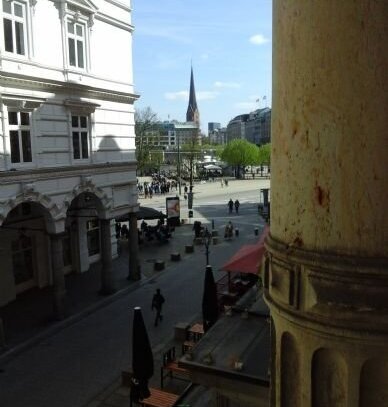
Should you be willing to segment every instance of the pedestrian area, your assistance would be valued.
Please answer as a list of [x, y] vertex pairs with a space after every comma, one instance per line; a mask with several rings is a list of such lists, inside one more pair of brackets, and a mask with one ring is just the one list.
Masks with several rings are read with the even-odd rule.
[[120, 241], [121, 250], [119, 257], [114, 260], [112, 266], [116, 293], [109, 296], [103, 296], [99, 294], [101, 281], [100, 272], [101, 265], [97, 263], [93, 264], [88, 271], [80, 274], [70, 274], [66, 276], [66, 319], [62, 321], [53, 320], [53, 296], [52, 287], [47, 287], [43, 289], [33, 289], [18, 296], [17, 300], [5, 306], [0, 309], [0, 317], [3, 322], [3, 337], [4, 347], [0, 337], [0, 358], [5, 357], [6, 354], [13, 355], [45, 336], [49, 335], [80, 318], [109, 303], [121, 296], [138, 287], [148, 278], [157, 275], [160, 271], [155, 270], [155, 263], [161, 261], [166, 269], [171, 261], [171, 253], [184, 253], [185, 245], [192, 243], [192, 225], [185, 225], [175, 229], [168, 243], [161, 243], [156, 241], [146, 242], [139, 246], [139, 253], [142, 275], [142, 281], [128, 281], [128, 241], [124, 239]]

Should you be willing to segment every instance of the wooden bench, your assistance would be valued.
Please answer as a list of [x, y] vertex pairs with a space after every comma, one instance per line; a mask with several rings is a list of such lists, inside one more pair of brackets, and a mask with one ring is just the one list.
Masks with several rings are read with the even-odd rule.
[[[164, 379], [169, 376], [171, 379], [174, 377], [181, 380], [188, 380], [189, 371], [186, 369], [179, 366], [175, 354], [175, 347], [173, 346], [164, 353], [163, 356], [161, 370], [161, 387], [163, 390], [164, 383]], [[174, 373], [178, 374], [178, 376], [174, 376]]]
[[[161, 390], [152, 388], [149, 388], [151, 395], [147, 398], [139, 402], [140, 406], [147, 407], [172, 407], [177, 401], [179, 397], [178, 395]], [[132, 407], [132, 400], [130, 406]]]
[[178, 395], [161, 390], [150, 388], [151, 396], [146, 399], [142, 400], [142, 401], [141, 405], [145, 407], [171, 407], [175, 404], [179, 397]]

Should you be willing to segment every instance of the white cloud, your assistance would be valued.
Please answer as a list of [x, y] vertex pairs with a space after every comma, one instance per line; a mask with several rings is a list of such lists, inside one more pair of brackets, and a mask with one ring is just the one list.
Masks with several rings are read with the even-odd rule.
[[206, 53], [204, 53], [200, 55], [200, 58], [203, 60], [207, 60], [209, 57], [210, 56]]
[[252, 44], [257, 45], [261, 45], [266, 43], [270, 41], [270, 40], [264, 37], [265, 36], [261, 34], [258, 34], [251, 36], [249, 40]]
[[187, 91], [180, 91], [176, 92], [166, 92], [164, 95], [166, 100], [188, 100], [189, 98], [189, 92]]
[[214, 87], [219, 88], [234, 88], [236, 89], [241, 87], [241, 84], [234, 82], [225, 82], [217, 81], [214, 83]]

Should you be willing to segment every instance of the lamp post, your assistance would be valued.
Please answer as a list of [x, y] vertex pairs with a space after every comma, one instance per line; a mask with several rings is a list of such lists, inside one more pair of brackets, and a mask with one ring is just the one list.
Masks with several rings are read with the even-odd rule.
[[206, 226], [204, 233], [204, 241], [206, 252], [205, 250], [206, 258], [206, 266], [209, 265], [209, 252], [210, 254], [209, 248], [211, 240], [211, 234], [207, 228]]
[[179, 191], [179, 195], [181, 195], [181, 170], [180, 153], [180, 142], [179, 133], [175, 131], [177, 142], [177, 148], [178, 158], [177, 156], [178, 164], [177, 173], [178, 179]]

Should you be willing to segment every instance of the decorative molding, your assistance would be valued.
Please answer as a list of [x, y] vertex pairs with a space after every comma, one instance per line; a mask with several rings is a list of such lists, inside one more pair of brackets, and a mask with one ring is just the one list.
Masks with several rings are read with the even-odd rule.
[[65, 211], [69, 208], [73, 200], [83, 193], [87, 192], [95, 195], [99, 199], [103, 209], [107, 212], [112, 208], [113, 200], [107, 196], [107, 194], [100, 188], [93, 184], [91, 176], [81, 176], [81, 182], [76, 186], [73, 189], [70, 193], [68, 193], [64, 199], [63, 207]]
[[27, 110], [31, 111], [41, 106], [48, 98], [42, 98], [25, 96], [11, 93], [3, 92], [0, 97], [0, 100], [8, 107], [15, 108], [21, 110]]
[[[66, 82], [60, 82], [36, 80], [31, 78], [24, 78], [13, 76], [0, 75], [0, 86], [10, 87], [12, 86], [25, 89], [54, 93], [72, 92], [77, 92], [81, 95], [92, 99], [98, 99], [123, 103], [132, 104], [139, 98], [138, 94], [131, 93], [117, 92], [102, 88], [96, 88], [85, 85]], [[21, 99], [23, 97], [16, 96]]]
[[83, 114], [90, 114], [95, 112], [96, 108], [100, 107], [100, 105], [94, 103], [83, 101], [79, 99], [65, 99], [63, 103], [65, 107], [72, 111], [73, 112], [77, 112]]
[[288, 245], [276, 240], [271, 235], [266, 238], [265, 245], [269, 253], [269, 276], [265, 275], [265, 297], [274, 309], [278, 309], [290, 319], [304, 319], [314, 323], [346, 329], [366, 329], [370, 331], [381, 331], [388, 332], [388, 298], [386, 294], [388, 290], [388, 258], [366, 257], [354, 255], [340, 255], [336, 253], [320, 252]]
[[29, 180], [36, 179], [42, 180], [49, 179], [58, 179], [86, 175], [93, 173], [94, 175], [99, 174], [118, 173], [134, 171], [136, 170], [136, 161], [131, 162], [115, 163], [87, 164], [89, 165], [75, 165], [52, 167], [47, 168], [43, 167], [34, 169], [33, 168], [26, 170], [6, 171], [0, 172], [0, 184], [4, 185], [8, 183], [27, 182], [32, 182]]
[[130, 7], [123, 3], [119, 1], [115, 0], [105, 0], [106, 2], [118, 7], [126, 11], [130, 12], [132, 11], [131, 7]]
[[22, 188], [22, 192], [12, 198], [0, 203], [0, 227], [8, 215], [10, 211], [19, 205], [26, 202], [33, 202], [39, 204], [47, 210], [51, 217], [52, 221], [62, 220], [66, 217], [66, 213], [62, 213], [58, 207], [47, 195], [37, 192], [34, 187], [32, 182], [29, 184], [23, 184], [21, 188]]
[[132, 33], [134, 30], [134, 26], [125, 22], [124, 22], [100, 12], [96, 13], [95, 18], [101, 21], [109, 24]]

